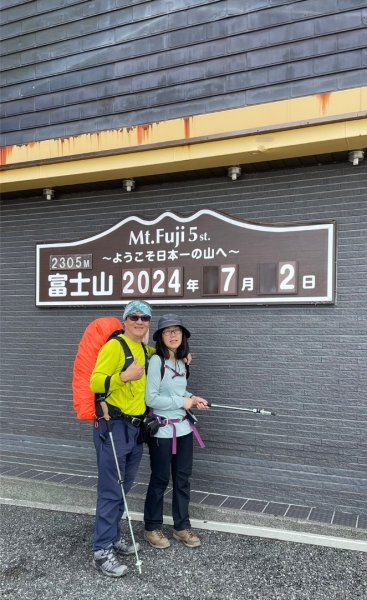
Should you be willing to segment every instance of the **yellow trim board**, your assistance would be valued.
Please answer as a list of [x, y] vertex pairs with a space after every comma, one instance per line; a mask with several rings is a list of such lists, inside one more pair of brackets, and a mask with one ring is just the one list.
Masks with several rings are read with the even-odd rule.
[[48, 186], [55, 187], [66, 185], [111, 180], [128, 177], [135, 177], [218, 167], [225, 167], [234, 164], [245, 164], [303, 156], [363, 148], [367, 147], [367, 118], [351, 121], [345, 121], [282, 131], [276, 131], [255, 135], [250, 135], [193, 144], [180, 145], [126, 153], [121, 153], [78, 160], [54, 162], [5, 170], [0, 175], [3, 193], [29, 189], [34, 189]]
[[37, 141], [21, 145], [5, 146], [0, 149], [0, 164], [4, 167], [16, 167], [28, 163], [68, 159], [73, 160], [93, 155], [143, 151], [149, 149], [177, 145], [193, 144], [216, 139], [225, 139], [276, 129], [289, 129], [319, 122], [327, 123], [336, 120], [359, 118], [367, 115], [367, 86], [342, 91], [330, 92], [258, 105], [164, 121], [124, 128], [62, 138]]
[[250, 163], [354, 149], [366, 148], [367, 87], [363, 87], [213, 113], [122, 129], [60, 139], [48, 140], [17, 146], [1, 148], [2, 170], [0, 177], [3, 192], [117, 179], [127, 177], [135, 177]]

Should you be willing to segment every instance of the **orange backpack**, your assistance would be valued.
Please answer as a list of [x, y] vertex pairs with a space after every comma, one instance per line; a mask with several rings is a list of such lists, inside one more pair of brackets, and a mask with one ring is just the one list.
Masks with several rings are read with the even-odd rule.
[[95, 395], [90, 388], [90, 381], [91, 375], [95, 366], [99, 351], [104, 344], [115, 334], [123, 332], [123, 327], [120, 321], [115, 317], [102, 317], [96, 319], [89, 324], [85, 330], [79, 344], [78, 350], [74, 361], [72, 385], [73, 397], [73, 406], [78, 418], [82, 420], [92, 421], [95, 417]]

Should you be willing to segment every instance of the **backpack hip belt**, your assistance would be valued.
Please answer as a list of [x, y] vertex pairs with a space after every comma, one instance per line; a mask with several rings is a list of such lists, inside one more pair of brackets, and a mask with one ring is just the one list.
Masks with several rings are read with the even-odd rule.
[[119, 408], [112, 405], [105, 401], [107, 405], [109, 415], [112, 420], [119, 419], [123, 419], [128, 421], [136, 427], [140, 427], [145, 415], [129, 415], [122, 412]]

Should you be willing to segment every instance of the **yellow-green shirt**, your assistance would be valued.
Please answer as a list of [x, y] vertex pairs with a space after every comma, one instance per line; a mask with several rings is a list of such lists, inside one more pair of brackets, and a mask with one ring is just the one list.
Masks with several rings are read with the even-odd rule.
[[[146, 411], [145, 397], [146, 375], [145, 370], [141, 379], [126, 382], [122, 382], [119, 375], [125, 363], [125, 355], [122, 346], [119, 341], [115, 339], [111, 339], [100, 349], [97, 359], [96, 364], [91, 376], [90, 384], [91, 390], [95, 393], [105, 393], [105, 381], [107, 376], [111, 376], [108, 399], [108, 403], [117, 407], [124, 413], [130, 415], [141, 415]], [[137, 359], [139, 365], [145, 365], [145, 354], [141, 343], [133, 341], [125, 335], [121, 335], [125, 340], [129, 347], [134, 358]], [[149, 359], [155, 352], [155, 348], [146, 345], [147, 354]]]

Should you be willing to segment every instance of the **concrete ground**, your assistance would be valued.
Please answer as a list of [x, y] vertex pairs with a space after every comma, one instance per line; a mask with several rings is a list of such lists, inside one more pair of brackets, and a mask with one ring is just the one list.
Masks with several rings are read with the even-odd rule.
[[[144, 542], [141, 515], [143, 497], [138, 493], [129, 492], [128, 501], [136, 540], [141, 544], [142, 573], [138, 574], [135, 555], [125, 558], [129, 571], [121, 580], [108, 578], [93, 570], [91, 546], [94, 518], [95, 490], [46, 482], [2, 477], [0, 481], [1, 548], [0, 569], [2, 596], [5, 600], [92, 600], [99, 597], [108, 600], [172, 600], [367, 600], [367, 545], [366, 530], [304, 522], [300, 520], [206, 507], [191, 503], [192, 522], [202, 539], [201, 548], [189, 549], [173, 539], [170, 549], [160, 551], [152, 548]], [[165, 507], [165, 532], [171, 537], [170, 503], [168, 498]], [[128, 526], [124, 523], [128, 540]]]
[[[2, 596], [5, 600], [88, 600], [96, 598], [140, 600], [153, 599], [208, 600], [365, 600], [367, 596], [367, 562], [365, 552], [344, 550], [203, 530], [198, 530], [202, 538], [202, 547], [190, 550], [173, 539], [171, 548], [161, 551], [153, 549], [142, 540], [143, 526], [142, 522], [133, 522], [135, 537], [141, 544], [142, 575], [137, 572], [134, 555], [124, 559], [129, 569], [127, 575], [120, 579], [107, 578], [95, 571], [91, 565], [91, 542], [94, 518], [90, 515], [69, 513], [3, 504], [0, 508], [2, 548], [0, 561]], [[165, 525], [165, 530], [169, 536], [171, 528]]]

